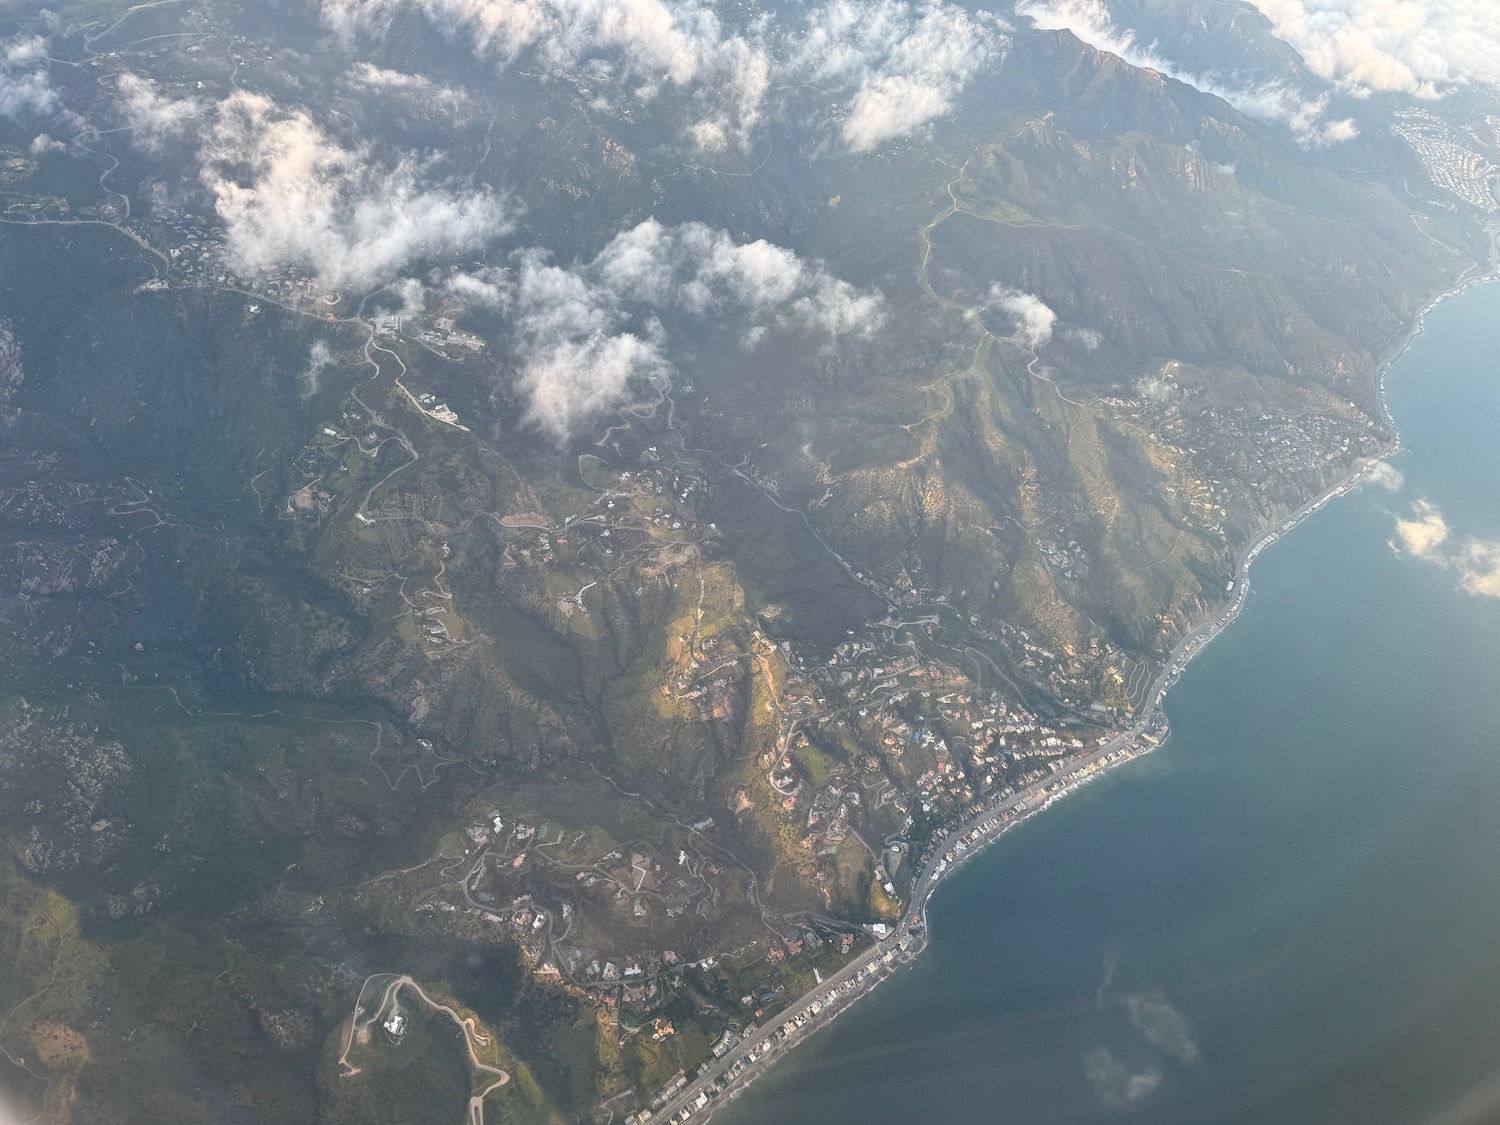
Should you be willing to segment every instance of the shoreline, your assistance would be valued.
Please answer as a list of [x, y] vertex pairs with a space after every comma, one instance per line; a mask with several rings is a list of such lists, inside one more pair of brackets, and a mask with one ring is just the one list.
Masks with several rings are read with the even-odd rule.
[[1171, 732], [1162, 709], [1164, 698], [1194, 658], [1236, 619], [1246, 604], [1252, 563], [1262, 552], [1332, 500], [1355, 490], [1372, 472], [1402, 450], [1401, 436], [1389, 407], [1386, 381], [1391, 368], [1425, 330], [1427, 315], [1445, 301], [1479, 285], [1500, 282], [1500, 227], [1490, 229], [1490, 261], [1483, 273], [1461, 279], [1428, 300], [1374, 372], [1379, 418], [1391, 434], [1378, 453], [1361, 460], [1334, 484], [1263, 530], [1243, 549], [1236, 561], [1230, 601], [1190, 629], [1170, 651], [1129, 728], [1102, 744], [1063, 761], [1053, 775], [1011, 796], [992, 802], [931, 845], [929, 862], [915, 873], [912, 896], [899, 923], [839, 972], [792, 1002], [773, 1022], [736, 1041], [721, 1059], [707, 1061], [689, 1083], [643, 1120], [707, 1123], [717, 1108], [732, 1102], [780, 1060], [822, 1028], [831, 1024], [897, 971], [913, 962], [927, 949], [926, 907], [947, 875], [1021, 823], [1116, 767], [1164, 745]]

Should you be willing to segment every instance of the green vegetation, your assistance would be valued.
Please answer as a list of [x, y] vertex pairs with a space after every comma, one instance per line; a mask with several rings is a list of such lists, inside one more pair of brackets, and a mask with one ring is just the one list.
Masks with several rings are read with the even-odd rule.
[[[525, 176], [525, 222], [566, 265], [649, 213], [771, 241], [882, 297], [882, 329], [835, 342], [788, 314], [757, 342], [729, 317], [657, 311], [681, 358], [669, 399], [607, 422], [561, 451], [527, 425], [516, 330], [493, 308], [438, 295], [401, 330], [376, 327], [392, 292], [319, 297], [216, 274], [162, 252], [214, 241], [216, 219], [115, 130], [58, 152], [0, 120], [6, 217], [0, 231], [0, 823], [0, 1098], [40, 1121], [457, 1121], [486, 1080], [466, 1051], [510, 1077], [486, 1097], [487, 1120], [567, 1122], [623, 1116], [705, 1057], [724, 1029], [771, 1017], [867, 943], [862, 924], [898, 919], [922, 850], [980, 798], [1038, 783], [1064, 758], [1127, 722], [1182, 632], [1223, 602], [1236, 555], [1256, 534], [1382, 447], [1373, 370], [1428, 296], [1471, 270], [1486, 246], [1480, 219], [1412, 198], [1408, 167], [1372, 137], [1354, 165], [1336, 151], [1304, 150], [1213, 100], [1057, 36], [1026, 33], [972, 104], [873, 157], [780, 139], [746, 176], [681, 161], [684, 107], [657, 103], [599, 115], [580, 86], [480, 64], [416, 18], [395, 20], [382, 57], [465, 91], [445, 166], [508, 195]], [[327, 35], [308, 12], [180, 10], [133, 8], [129, 37], [95, 44], [208, 96], [300, 64], [284, 44]], [[409, 977], [474, 1031], [402, 993], [408, 1028], [344, 1045], [371, 977]], [[489, 340], [485, 350], [450, 358], [421, 334], [440, 308]], [[427, 106], [409, 119], [382, 108], [383, 144], [428, 146]], [[1006, 295], [1032, 294], [1055, 314], [1032, 340], [1006, 310]], [[64, 4], [59, 26], [104, 30], [124, 5]], [[170, 42], [185, 17], [215, 27], [212, 52]], [[96, 61], [67, 30], [82, 99]], [[453, 405], [456, 426], [421, 404], [422, 393]], [[484, 268], [517, 260], [500, 235]]]

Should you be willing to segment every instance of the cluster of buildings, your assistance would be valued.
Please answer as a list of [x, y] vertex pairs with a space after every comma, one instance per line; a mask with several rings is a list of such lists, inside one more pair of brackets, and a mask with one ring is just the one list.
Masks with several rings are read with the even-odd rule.
[[[963, 808], [980, 795], [1026, 784], [1038, 776], [1037, 767], [1086, 745], [1080, 734], [1102, 732], [1112, 725], [1119, 712], [1107, 707], [1087, 712], [1068, 728], [1043, 720], [1023, 706], [992, 691], [982, 692], [956, 669], [922, 658], [903, 645], [890, 654], [880, 642], [857, 640], [840, 644], [826, 664], [808, 671], [787, 665], [781, 699], [786, 728], [778, 751], [763, 757], [764, 778], [783, 812], [807, 829], [802, 845], [820, 855], [839, 845], [867, 806], [870, 812], [889, 808], [905, 820], [893, 827], [898, 834], [912, 828], [912, 801], [929, 821]], [[837, 768], [826, 783], [814, 787], [811, 773], [798, 768], [798, 757], [829, 739], [818, 732], [830, 726], [865, 748], [858, 771]], [[1020, 643], [1039, 657], [1056, 659], [1021, 630]], [[1090, 645], [1088, 658], [1098, 663], [1109, 655], [1097, 640]], [[872, 800], [866, 797], [875, 777], [886, 781]], [[1064, 659], [1074, 660], [1070, 645]]]
[[[420, 342], [435, 350], [439, 351], [447, 358], [452, 350], [460, 350], [476, 353], [483, 352], [487, 344], [483, 338], [473, 333], [457, 329], [453, 318], [446, 316], [437, 316], [431, 321], [431, 326], [418, 330], [416, 337]], [[397, 317], [397, 332], [401, 331], [400, 327], [402, 318]]]
[[1100, 399], [1121, 418], [1145, 427], [1162, 469], [1176, 480], [1163, 485], [1164, 497], [1176, 507], [1180, 517], [1211, 538], [1222, 539], [1236, 494], [1229, 481], [1241, 482], [1238, 498], [1263, 514], [1278, 505], [1296, 506], [1311, 486], [1342, 474], [1356, 457], [1376, 455], [1381, 445], [1368, 420], [1351, 405], [1346, 412], [1312, 411], [1296, 415], [1228, 410], [1200, 401], [1206, 392], [1205, 384], [1176, 382], [1170, 369], [1137, 396]]
[[1431, 182], [1443, 194], [1483, 213], [1492, 214], [1500, 210], [1494, 190], [1497, 168], [1475, 148], [1477, 137], [1465, 134], [1424, 109], [1408, 109], [1396, 113], [1392, 132], [1408, 145], [1421, 163]]
[[[892, 965], [898, 955], [907, 951], [913, 939], [908, 935], [839, 980], [802, 997], [797, 1009], [779, 1014], [777, 1023], [763, 1028], [752, 1022], [741, 1030], [726, 1029], [710, 1048], [710, 1056], [697, 1073], [716, 1067], [718, 1072], [684, 1105], [672, 1106], [695, 1077], [680, 1071], [660, 1089], [645, 1108], [626, 1117], [626, 1125], [648, 1125], [652, 1122], [688, 1122], [705, 1108], [745, 1072], [796, 1037], [815, 1029], [877, 974]], [[728, 1057], [726, 1066], [717, 1065]]]

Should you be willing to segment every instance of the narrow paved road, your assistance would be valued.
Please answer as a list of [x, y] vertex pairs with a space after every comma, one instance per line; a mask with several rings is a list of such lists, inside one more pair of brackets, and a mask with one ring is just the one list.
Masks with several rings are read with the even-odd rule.
[[453, 1008], [432, 999], [414, 979], [404, 974], [395, 977], [387, 984], [379, 1005], [371, 1015], [361, 1021], [362, 1008], [360, 1002], [371, 981], [390, 974], [373, 974], [362, 984], [347, 1030], [344, 1046], [338, 1061], [340, 1077], [352, 1077], [360, 1073], [361, 1069], [348, 1062], [348, 1055], [360, 1033], [366, 1032], [380, 1020], [401, 988], [410, 988], [424, 1004], [434, 1011], [448, 1016], [462, 1031], [470, 1063], [476, 1075], [490, 1075], [495, 1079], [478, 1092], [471, 1092], [466, 1114], [467, 1125], [484, 1125], [484, 1099], [492, 1092], [511, 1081], [508, 1072], [479, 1061], [474, 1045], [488, 1046], [489, 1040], [478, 1032], [472, 1017], [461, 1017]]

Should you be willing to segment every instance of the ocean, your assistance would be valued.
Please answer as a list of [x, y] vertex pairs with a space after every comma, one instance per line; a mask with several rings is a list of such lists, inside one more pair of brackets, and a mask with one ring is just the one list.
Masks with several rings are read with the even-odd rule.
[[959, 1122], [1267, 1122], [1450, 1123], [1500, 1121], [1500, 284], [1484, 284], [1443, 302], [1387, 376], [1388, 402], [1404, 442], [1387, 479], [1332, 502], [1258, 557], [1243, 614], [1191, 664], [1164, 702], [1173, 733], [1161, 750], [1113, 772], [1011, 833], [944, 883], [928, 908], [933, 940], [923, 959], [802, 1046], [715, 1117], [722, 1125]]

